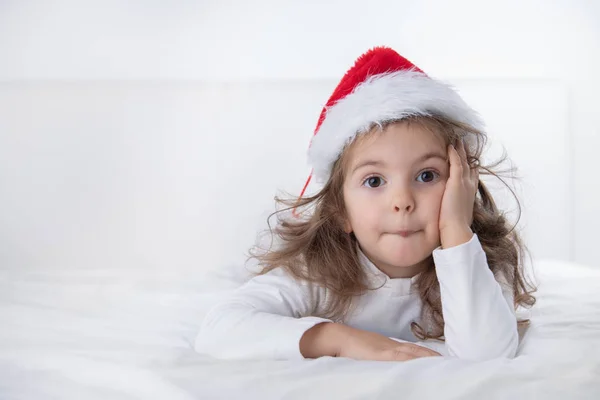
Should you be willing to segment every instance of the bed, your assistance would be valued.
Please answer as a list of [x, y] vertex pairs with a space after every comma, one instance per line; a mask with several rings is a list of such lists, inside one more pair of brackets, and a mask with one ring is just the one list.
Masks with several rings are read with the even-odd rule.
[[523, 335], [517, 358], [475, 362], [446, 358], [432, 358], [403, 362], [370, 362], [331, 358], [296, 361], [219, 361], [194, 353], [193, 342], [203, 315], [209, 307], [242, 282], [234, 267], [219, 272], [186, 277], [176, 274], [64, 269], [49, 273], [42, 270], [1, 270], [0, 278], [0, 399], [234, 399], [241, 398], [274, 399], [336, 398], [355, 399], [396, 398], [478, 399], [533, 398], [554, 399], [592, 399], [600, 396], [600, 269], [564, 262], [538, 262], [539, 300], [535, 308], [525, 314], [533, 321]]

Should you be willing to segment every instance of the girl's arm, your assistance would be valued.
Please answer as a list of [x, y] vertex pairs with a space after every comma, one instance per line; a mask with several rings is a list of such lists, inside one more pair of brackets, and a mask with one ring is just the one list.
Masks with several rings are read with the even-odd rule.
[[304, 317], [313, 313], [316, 304], [324, 301], [325, 290], [297, 281], [280, 269], [276, 269], [264, 275], [257, 276], [235, 291], [232, 297], [211, 309], [204, 319], [195, 342], [195, 348], [197, 352], [223, 359], [302, 359], [299, 347], [300, 340], [306, 330], [321, 322], [330, 322], [326, 318]]
[[325, 291], [296, 281], [281, 270], [274, 270], [267, 274], [256, 277], [235, 292], [229, 300], [219, 304], [209, 311], [203, 322], [195, 343], [195, 351], [223, 359], [288, 359], [315, 358], [326, 356], [371, 360], [400, 361], [439, 355], [435, 351], [410, 343], [403, 343], [375, 333], [364, 331], [316, 317], [304, 317], [314, 311], [315, 305], [323, 302]]
[[476, 235], [474, 233], [469, 241], [454, 247], [434, 249], [433, 256], [440, 287], [443, 314], [445, 323], [444, 332], [446, 347], [450, 355], [463, 359], [484, 360], [501, 357], [514, 358], [518, 345], [517, 320], [514, 309], [512, 292], [509, 287], [504, 290], [496, 280], [488, 265], [486, 255]]
[[300, 348], [303, 355], [307, 358], [316, 358], [324, 356], [343, 357], [359, 360], [388, 361], [406, 361], [423, 357], [441, 356], [438, 352], [416, 344], [397, 339], [393, 339], [376, 333], [350, 327], [342, 324], [332, 323], [320, 323], [309, 329], [300, 340]]

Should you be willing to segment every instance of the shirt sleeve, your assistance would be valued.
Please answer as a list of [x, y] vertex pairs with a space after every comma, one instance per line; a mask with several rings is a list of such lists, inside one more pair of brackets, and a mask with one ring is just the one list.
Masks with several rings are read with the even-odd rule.
[[195, 342], [195, 350], [200, 353], [223, 359], [303, 359], [299, 346], [300, 338], [309, 329], [320, 322], [332, 322], [327, 319], [309, 316], [324, 299], [325, 295], [324, 289], [298, 281], [281, 269], [277, 268], [264, 275], [257, 276], [235, 291], [231, 297], [211, 309], [205, 317]]
[[444, 328], [445, 343], [449, 355], [463, 359], [484, 360], [502, 357], [513, 358], [517, 352], [518, 342], [517, 320], [513, 303], [512, 291], [505, 281], [503, 285], [498, 282], [489, 268], [486, 255], [475, 233], [469, 242], [446, 249], [437, 248], [433, 251], [433, 255], [437, 276], [439, 280], [443, 314], [445, 323]]

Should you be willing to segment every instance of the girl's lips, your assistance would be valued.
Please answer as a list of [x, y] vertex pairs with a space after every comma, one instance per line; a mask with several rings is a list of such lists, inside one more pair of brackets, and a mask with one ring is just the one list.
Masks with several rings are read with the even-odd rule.
[[392, 233], [395, 234], [399, 235], [403, 237], [407, 237], [411, 235], [417, 231], [407, 230], [400, 230], [402, 231], [397, 231]]

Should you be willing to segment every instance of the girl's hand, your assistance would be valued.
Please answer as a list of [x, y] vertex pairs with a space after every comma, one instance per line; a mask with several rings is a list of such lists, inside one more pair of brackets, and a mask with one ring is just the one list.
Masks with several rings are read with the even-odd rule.
[[440, 356], [440, 354], [427, 348], [412, 343], [398, 342], [387, 337], [376, 333], [352, 328], [348, 327], [347, 336], [341, 341], [340, 346], [339, 357], [346, 357], [359, 360], [388, 361], [405, 361], [425, 357]]
[[423, 357], [440, 356], [440, 354], [427, 348], [411, 343], [401, 343], [379, 334], [349, 327], [345, 325], [334, 323], [322, 323], [308, 330], [301, 339], [300, 347], [303, 355], [308, 358], [316, 358], [322, 356], [345, 357], [360, 360], [385, 361], [405, 361]]
[[440, 237], [442, 248], [446, 248], [456, 246], [465, 243], [470, 240], [473, 234], [470, 227], [473, 220], [473, 209], [479, 181], [479, 168], [470, 168], [467, 162], [466, 152], [462, 138], [458, 143], [458, 148], [456, 149], [452, 146], [448, 146], [448, 155], [450, 163], [450, 176], [446, 183], [446, 186], [441, 205], [439, 223]]

